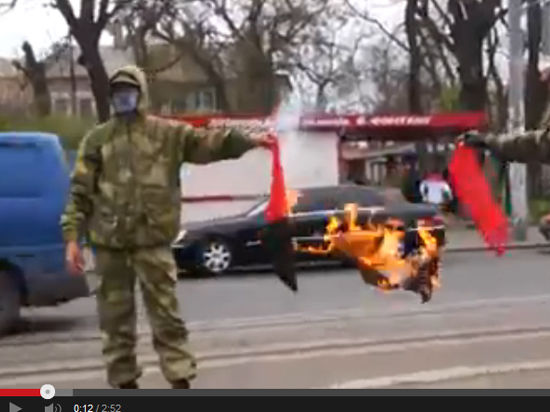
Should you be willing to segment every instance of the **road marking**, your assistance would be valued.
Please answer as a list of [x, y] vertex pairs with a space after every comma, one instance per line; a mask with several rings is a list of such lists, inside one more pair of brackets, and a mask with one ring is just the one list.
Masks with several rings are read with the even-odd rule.
[[[250, 349], [240, 349], [229, 351], [214, 351], [198, 353], [197, 357], [200, 369], [215, 369], [253, 363], [267, 363], [330, 357], [334, 358], [373, 354], [400, 352], [436, 346], [451, 346], [502, 341], [543, 338], [550, 338], [550, 330], [541, 331], [533, 330], [522, 331], [504, 330], [483, 331], [478, 330], [468, 332], [427, 336], [401, 341], [376, 341], [369, 339], [344, 339], [309, 342], [296, 344], [294, 343], [267, 345]], [[36, 384], [37, 382], [76, 381], [91, 379], [102, 379], [104, 375], [104, 365], [102, 361], [94, 358], [67, 362], [54, 362], [0, 369], [0, 387], [10, 387]], [[152, 353], [140, 357], [141, 363], [152, 372], [159, 372], [157, 365], [158, 357]]]
[[538, 361], [510, 363], [506, 363], [474, 367], [466, 366], [459, 366], [450, 368], [427, 370], [406, 374], [354, 380], [335, 384], [328, 387], [331, 389], [372, 389], [396, 386], [406, 384], [419, 385], [460, 379], [473, 378], [479, 376], [502, 374], [527, 371], [545, 370], [550, 369], [550, 359], [546, 359]]
[[[458, 311], [526, 303], [550, 303], [550, 294], [521, 297], [510, 297], [465, 301], [447, 304], [440, 304], [434, 303], [429, 307], [418, 308], [404, 302], [402, 309], [391, 309], [385, 312], [369, 313], [366, 308], [357, 307], [353, 308], [328, 310], [320, 312], [303, 312], [264, 316], [232, 318], [204, 321], [194, 321], [186, 323], [192, 334], [229, 330], [233, 332], [238, 330], [253, 329], [258, 331], [265, 329], [283, 328], [295, 325], [304, 325], [345, 320], [363, 320], [368, 321], [378, 319], [405, 318], [436, 315], [444, 313], [452, 315], [449, 311]], [[85, 341], [99, 340], [100, 334], [95, 329], [77, 330], [73, 332], [55, 332], [0, 339], [0, 348], [5, 347], [72, 342], [76, 344]], [[151, 334], [149, 327], [138, 328], [138, 334], [140, 338], [148, 338]]]
[[309, 312], [290, 313], [286, 314], [257, 317], [247, 317], [206, 321], [196, 321], [187, 323], [192, 331], [200, 331], [214, 329], [224, 329], [258, 327], [266, 327], [283, 324], [301, 323], [349, 318], [363, 318], [367, 320], [375, 318], [399, 317], [404, 316], [410, 317], [421, 315], [437, 314], [451, 310], [476, 309], [480, 307], [504, 305], [517, 303], [550, 302], [550, 294], [522, 297], [511, 297], [473, 300], [447, 304], [434, 304], [430, 307], [414, 308], [404, 301], [402, 309], [392, 310], [375, 314], [369, 314], [366, 308], [352, 308], [336, 310], [329, 310], [315, 313]]

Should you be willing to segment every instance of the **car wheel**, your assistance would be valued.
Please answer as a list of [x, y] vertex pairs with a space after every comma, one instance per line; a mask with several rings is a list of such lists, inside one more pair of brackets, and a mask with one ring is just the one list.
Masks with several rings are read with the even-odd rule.
[[14, 327], [20, 315], [20, 294], [16, 284], [13, 279], [8, 273], [0, 271], [0, 336], [1, 336], [11, 331]]
[[231, 249], [227, 243], [220, 239], [212, 239], [204, 244], [201, 250], [200, 258], [201, 260], [201, 267], [207, 274], [216, 275], [222, 274], [225, 272], [232, 266], [233, 256]]

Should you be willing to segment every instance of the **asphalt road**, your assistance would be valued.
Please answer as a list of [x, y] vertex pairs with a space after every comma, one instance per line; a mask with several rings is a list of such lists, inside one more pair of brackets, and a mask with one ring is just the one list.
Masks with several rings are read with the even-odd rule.
[[[428, 304], [422, 305], [418, 296], [402, 291], [383, 293], [363, 284], [356, 271], [337, 269], [310, 269], [299, 273], [300, 292], [292, 295], [271, 273], [241, 273], [217, 279], [182, 280], [178, 288], [183, 313], [191, 331], [191, 343], [199, 358], [199, 376], [193, 386], [207, 388], [289, 388], [460, 387], [550, 387], [550, 255], [534, 250], [513, 252], [500, 259], [485, 252], [448, 254], [443, 261], [442, 287]], [[26, 311], [20, 333], [0, 340], [0, 387], [29, 387], [50, 383], [59, 388], [105, 388], [96, 323], [94, 299], [77, 300], [59, 307]], [[156, 357], [152, 351], [146, 319], [141, 310], [139, 354], [146, 370], [141, 385], [154, 388], [166, 387], [156, 365]]]

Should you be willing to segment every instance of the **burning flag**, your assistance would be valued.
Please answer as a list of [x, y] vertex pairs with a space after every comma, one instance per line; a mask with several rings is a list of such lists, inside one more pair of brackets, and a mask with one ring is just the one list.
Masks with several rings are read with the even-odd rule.
[[349, 204], [345, 206], [343, 220], [333, 215], [329, 220], [324, 238], [324, 245], [320, 247], [297, 247], [300, 251], [313, 254], [323, 254], [342, 253], [354, 260], [365, 282], [385, 291], [402, 288], [421, 294], [423, 304], [431, 299], [433, 288], [439, 286], [439, 248], [436, 239], [432, 236], [427, 228], [419, 227], [417, 232], [418, 236], [417, 245], [408, 255], [404, 254], [405, 229], [399, 220], [389, 219], [383, 224], [375, 224], [368, 222], [362, 226], [358, 221], [358, 208], [356, 204]]
[[449, 167], [450, 176], [457, 195], [461, 202], [466, 205], [476, 226], [481, 233], [485, 241], [490, 247], [495, 249], [498, 256], [504, 253], [506, 244], [508, 239], [508, 226], [506, 216], [494, 199], [490, 187], [478, 161], [476, 150], [460, 143], [453, 154]]
[[287, 199], [287, 194], [284, 179], [284, 175], [280, 159], [280, 152], [278, 141], [274, 138], [274, 143], [271, 148], [272, 156], [272, 175], [271, 190], [269, 202], [265, 212], [265, 216], [269, 224], [263, 235], [264, 244], [271, 255], [274, 266], [274, 269], [281, 281], [293, 291], [298, 290], [294, 264], [294, 252], [292, 244], [291, 231], [290, 225], [288, 220], [289, 208], [291, 205]]

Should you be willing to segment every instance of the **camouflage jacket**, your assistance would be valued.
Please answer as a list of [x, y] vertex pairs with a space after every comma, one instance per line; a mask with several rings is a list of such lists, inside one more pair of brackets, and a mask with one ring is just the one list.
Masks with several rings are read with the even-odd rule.
[[484, 140], [495, 155], [501, 160], [513, 162], [531, 163], [529, 162], [550, 163], [550, 104], [544, 116], [539, 129], [516, 134], [506, 135], [487, 135]]
[[181, 164], [185, 162], [202, 164], [225, 159], [237, 158], [257, 145], [253, 140], [235, 129], [196, 129], [184, 123], [147, 116], [148, 93], [144, 74], [136, 67], [131, 66], [118, 70], [110, 80], [126, 77], [140, 86], [141, 92], [138, 116], [130, 121], [114, 118], [90, 131], [81, 142], [71, 180], [71, 188], [68, 202], [61, 221], [65, 241], [79, 239], [84, 229], [88, 230], [92, 244], [119, 249], [154, 246], [170, 243], [175, 237], [179, 228], [180, 206], [179, 173]]

